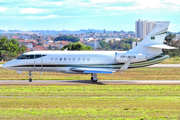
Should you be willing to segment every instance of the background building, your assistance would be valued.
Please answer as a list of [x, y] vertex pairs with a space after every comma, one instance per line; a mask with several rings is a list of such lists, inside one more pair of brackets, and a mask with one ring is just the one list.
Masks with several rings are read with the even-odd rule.
[[144, 38], [148, 35], [149, 31], [150, 33], [152, 29], [156, 26], [154, 22], [155, 21], [151, 21], [151, 22], [147, 20], [143, 21], [144, 20], [140, 19], [139, 20], [135, 22], [135, 29], [136, 37], [142, 39]]

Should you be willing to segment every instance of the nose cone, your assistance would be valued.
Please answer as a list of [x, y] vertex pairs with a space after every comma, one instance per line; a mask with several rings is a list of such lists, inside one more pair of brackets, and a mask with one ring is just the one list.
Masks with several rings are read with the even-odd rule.
[[2, 65], [3, 68], [8, 69], [12, 69], [12, 66], [13, 68], [16, 64], [16, 61], [12, 61], [8, 62]]
[[5, 66], [6, 63], [1, 66], [1, 67], [6, 69], [6, 64]]
[[10, 64], [8, 63], [6, 63], [2, 65], [3, 68], [8, 69], [10, 66]]

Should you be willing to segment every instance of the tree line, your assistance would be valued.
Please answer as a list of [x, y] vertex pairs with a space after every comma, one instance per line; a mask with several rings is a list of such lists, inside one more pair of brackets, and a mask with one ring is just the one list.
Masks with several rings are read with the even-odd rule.
[[[112, 41], [106, 42], [104, 40], [99, 42], [101, 47], [100, 50], [114, 50], [123, 51], [127, 51], [131, 49], [132, 49], [132, 42], [136, 42], [136, 39], [128, 38], [124, 38], [124, 39], [120, 41], [116, 41], [110, 42]], [[166, 44], [170, 46], [176, 47], [179, 49], [166, 50], [168, 49], [163, 49], [163, 53], [166, 54], [171, 56], [169, 57], [174, 57], [179, 56], [180, 58], [180, 40], [176, 40], [175, 42], [174, 38], [177, 36], [174, 34], [170, 33], [165, 37], [165, 41], [164, 44]]]
[[71, 50], [79, 50], [92, 51], [92, 47], [90, 46], [85, 46], [84, 44], [77, 42], [75, 43], [69, 43], [68, 45], [64, 45], [64, 47], [60, 50], [66, 50], [64, 49]]
[[27, 48], [26, 47], [24, 44], [20, 45], [18, 40], [12, 39], [7, 39], [7, 37], [1, 37], [0, 40], [0, 61], [6, 61], [11, 60], [18, 57], [19, 56], [25, 52]]
[[80, 39], [76, 37], [72, 36], [68, 36], [64, 35], [62, 36], [60, 36], [54, 39], [54, 41], [63, 41], [76, 42], [80, 41]]
[[119, 41], [115, 41], [115, 40], [107, 42], [103, 41], [105, 40], [99, 42], [100, 46], [101, 46], [100, 50], [114, 50], [123, 51], [127, 51], [132, 48], [132, 42], [135, 42], [136, 40], [137, 39], [127, 38], [122, 39], [124, 40]]
[[177, 36], [174, 34], [170, 33], [166, 36], [165, 40], [167, 40], [163, 43], [168, 45], [171, 46], [178, 48], [179, 49], [174, 49], [170, 50], [164, 49], [163, 52], [168, 55], [170, 55], [170, 57], [178, 57], [176, 56], [180, 57], [180, 40], [176, 40], [175, 42], [174, 38]]

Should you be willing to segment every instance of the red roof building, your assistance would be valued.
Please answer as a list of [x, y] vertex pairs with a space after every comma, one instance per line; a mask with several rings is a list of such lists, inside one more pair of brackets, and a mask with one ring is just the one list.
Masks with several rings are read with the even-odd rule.
[[43, 47], [49, 47], [50, 44], [43, 44]]
[[32, 43], [33, 47], [36, 47], [37, 45], [37, 43]]
[[35, 40], [29, 40], [25, 42], [28, 43], [32, 42], [37, 44], [38, 42]]
[[66, 45], [70, 43], [67, 41], [61, 41], [62, 46], [63, 45]]
[[32, 48], [27, 48], [25, 52], [29, 52], [32, 51]]
[[45, 50], [45, 49], [42, 45], [38, 45], [32, 49], [35, 51], [38, 51]]
[[20, 37], [16, 36], [12, 36], [13, 39], [18, 39]]
[[25, 40], [19, 40], [19, 43], [25, 43]]

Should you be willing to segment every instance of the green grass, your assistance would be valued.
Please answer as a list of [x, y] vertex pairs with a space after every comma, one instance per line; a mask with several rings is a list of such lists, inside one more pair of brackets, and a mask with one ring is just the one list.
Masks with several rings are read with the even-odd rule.
[[145, 86], [139, 85], [132, 86], [130, 85], [90, 85], [86, 86], [80, 85], [68, 86], [61, 85], [63, 86], [0, 86], [0, 96], [25, 96], [23, 97], [30, 96], [73, 96], [71, 97], [78, 96], [120, 96], [152, 96], [150, 95], [159, 96], [180, 96], [180, 87], [178, 84], [177, 86], [173, 85], [169, 85], [165, 86], [161, 85], [157, 86], [149, 85], [143, 85]]
[[180, 58], [178, 57], [172, 57], [174, 58], [170, 58], [160, 63], [161, 64], [180, 64]]
[[9, 61], [0, 61], [0, 64], [4, 64], [5, 63]]
[[62, 86], [0, 86], [0, 119], [129, 119], [129, 120], [133, 119], [137, 120], [144, 119], [180, 119], [180, 85], [116, 85], [70, 85], [68, 86], [64, 85]]

